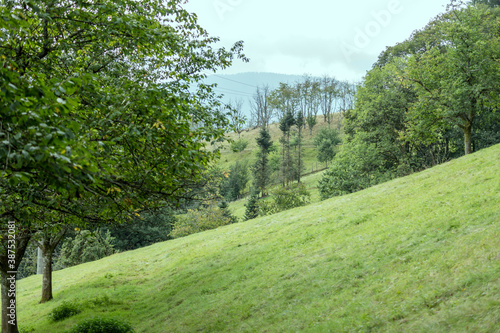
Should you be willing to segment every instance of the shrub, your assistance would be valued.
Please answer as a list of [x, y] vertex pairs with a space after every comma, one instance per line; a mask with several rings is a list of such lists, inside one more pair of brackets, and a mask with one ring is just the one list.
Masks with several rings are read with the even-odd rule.
[[240, 139], [237, 140], [231, 143], [231, 148], [233, 152], [240, 152], [244, 150], [248, 145], [248, 140]]
[[60, 305], [56, 307], [50, 312], [49, 316], [51, 320], [55, 322], [63, 320], [77, 314], [81, 312], [77, 303], [73, 302], [69, 302], [65, 301]]
[[222, 209], [212, 204], [210, 207], [193, 210], [189, 210], [186, 214], [178, 216], [177, 220], [171, 233], [171, 237], [176, 238], [182, 237], [207, 230], [213, 229], [230, 224], [234, 221], [226, 209]]
[[281, 187], [273, 191], [272, 192], [272, 197], [267, 200], [262, 200], [258, 203], [259, 215], [262, 216], [271, 215], [283, 211], [297, 207], [306, 206], [309, 202], [310, 194], [307, 190], [304, 184], [295, 184], [287, 188]]
[[278, 211], [282, 211], [290, 209], [307, 205], [309, 202], [310, 194], [307, 190], [304, 184], [300, 183], [301, 184], [295, 184], [288, 188], [279, 188], [272, 192], [273, 196], [273, 200], [275, 204]]
[[129, 324], [119, 321], [115, 319], [95, 318], [91, 318], [83, 321], [78, 324], [71, 329], [68, 333], [131, 333], [135, 332]]
[[258, 202], [258, 215], [261, 216], [265, 216], [274, 214], [278, 212], [279, 212], [276, 205], [274, 201], [270, 199], [266, 200], [262, 200]]
[[339, 196], [355, 192], [394, 178], [396, 175], [394, 170], [385, 163], [383, 156], [380, 154], [375, 145], [355, 142], [351, 142], [343, 146], [339, 154], [336, 155], [330, 168], [324, 174], [318, 185], [322, 200], [335, 196]]

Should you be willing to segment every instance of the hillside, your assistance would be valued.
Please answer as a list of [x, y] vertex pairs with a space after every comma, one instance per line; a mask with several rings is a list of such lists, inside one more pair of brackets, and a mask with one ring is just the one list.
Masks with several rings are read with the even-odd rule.
[[[353, 194], [328, 200], [300, 208], [124, 253], [54, 273], [54, 301], [38, 305], [41, 287], [41, 276], [34, 276], [18, 282], [18, 303], [20, 326], [30, 332], [63, 332], [84, 318], [98, 316], [119, 318], [130, 322], [138, 332], [353, 332], [497, 332], [500, 325], [500, 157], [500, 144], [493, 147], [408, 177], [402, 178]], [[47, 314], [63, 301], [78, 301], [84, 312], [56, 324], [50, 324]]]
[[[256, 138], [259, 136], [260, 128], [253, 128], [242, 131], [239, 138], [235, 132], [227, 134], [230, 139], [235, 140], [242, 139], [248, 141], [248, 146], [243, 152], [236, 153], [231, 150], [229, 143], [224, 143], [221, 152], [221, 158], [218, 162], [218, 166], [224, 168], [228, 168], [237, 161], [247, 160], [252, 163], [255, 162], [257, 147]], [[328, 124], [324, 120], [322, 115], [316, 117], [318, 122], [313, 128], [312, 135], [307, 127], [303, 133], [303, 145], [302, 162], [304, 166], [303, 174], [305, 174], [325, 169], [325, 164], [317, 162], [317, 151], [314, 145], [314, 138], [322, 128], [327, 128]], [[274, 145], [278, 150], [280, 147], [280, 138], [283, 136], [278, 123], [273, 123], [269, 125], [269, 132]], [[338, 128], [337, 121], [338, 114], [335, 114], [331, 126], [334, 130]]]

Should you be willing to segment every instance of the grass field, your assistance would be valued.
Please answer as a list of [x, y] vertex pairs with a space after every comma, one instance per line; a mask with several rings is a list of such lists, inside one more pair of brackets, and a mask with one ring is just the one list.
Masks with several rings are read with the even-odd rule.
[[[130, 322], [137, 332], [445, 332], [499, 332], [500, 322], [500, 144], [493, 147], [411, 176], [394, 180], [357, 193], [320, 202], [274, 215], [236, 224], [108, 257], [98, 261], [54, 272], [54, 300], [40, 305], [41, 276], [34, 276], [18, 281], [19, 322], [25, 332], [63, 332], [84, 318], [97, 316], [118, 318]], [[83, 310], [80, 314], [55, 324], [48, 320], [49, 312], [64, 301], [81, 303]]]

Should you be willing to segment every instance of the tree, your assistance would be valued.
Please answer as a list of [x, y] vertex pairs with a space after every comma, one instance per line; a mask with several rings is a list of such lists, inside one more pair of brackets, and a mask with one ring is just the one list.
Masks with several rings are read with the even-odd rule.
[[279, 126], [280, 130], [282, 131], [283, 135], [281, 139], [282, 145], [282, 168], [283, 182], [283, 186], [288, 185], [291, 177], [290, 172], [292, 165], [292, 158], [290, 152], [290, 135], [292, 127], [295, 125], [295, 119], [291, 111], [288, 111], [285, 116], [281, 120]]
[[347, 112], [352, 109], [353, 109], [354, 105], [355, 98], [356, 92], [356, 85], [345, 81], [339, 84], [338, 93], [339, 103], [338, 124], [338, 128], [340, 131], [340, 127], [345, 114]]
[[500, 0], [472, 0], [472, 4], [476, 5], [481, 4], [483, 4], [492, 7], [499, 7], [500, 5]]
[[304, 115], [303, 117], [302, 111], [299, 111], [297, 115], [295, 123], [298, 129], [297, 138], [298, 153], [297, 160], [297, 180], [299, 184], [301, 180], [302, 167], [303, 169], [302, 160], [302, 148], [303, 136], [302, 131], [305, 126]]
[[246, 187], [249, 180], [248, 165], [247, 161], [242, 162], [238, 161], [236, 163], [230, 166], [229, 174], [227, 178], [223, 181], [221, 194], [229, 201], [233, 201], [239, 199], [242, 193]]
[[327, 166], [330, 161], [334, 158], [336, 152], [335, 151], [336, 146], [341, 143], [341, 139], [340, 139], [337, 131], [333, 129], [322, 128], [319, 132], [314, 139], [314, 144], [318, 151], [317, 156], [318, 161], [322, 163], [325, 162]]
[[265, 126], [267, 129], [268, 127], [273, 115], [272, 109], [269, 104], [269, 98], [270, 90], [268, 85], [261, 87], [257, 87], [251, 103], [251, 116], [254, 121], [251, 121], [258, 127]]
[[257, 189], [257, 193], [260, 192], [263, 198], [266, 194], [266, 189], [269, 183], [270, 172], [269, 163], [269, 154], [273, 146], [273, 142], [271, 141], [271, 137], [266, 127], [262, 127], [260, 131], [260, 136], [256, 139], [259, 150], [257, 154], [257, 160], [253, 166], [254, 184], [254, 188]]
[[500, 12], [496, 9], [489, 9], [483, 6], [460, 6], [460, 3], [453, 2], [447, 14], [440, 23], [438, 27], [441, 35], [441, 44], [431, 48], [419, 57], [413, 57], [408, 60], [406, 79], [414, 85], [418, 95], [418, 99], [410, 110], [411, 121], [409, 131], [410, 140], [418, 140], [425, 143], [432, 143], [439, 139], [438, 133], [440, 129], [445, 128], [459, 127], [463, 132], [463, 143], [465, 155], [473, 152], [472, 136], [478, 116], [486, 112], [493, 112], [498, 106], [498, 86], [500, 71], [497, 59], [500, 40], [497, 33], [496, 22]]
[[54, 251], [66, 234], [70, 227], [71, 226], [64, 221], [60, 220], [54, 223], [48, 223], [48, 225], [37, 233], [33, 238], [37, 246], [41, 253], [42, 259], [42, 293], [40, 303], [44, 303], [53, 299], [52, 288], [52, 277], [53, 257]]
[[240, 138], [240, 135], [243, 130], [244, 127], [243, 127], [247, 120], [245, 114], [244, 116], [242, 105], [243, 107], [243, 101], [240, 99], [233, 102], [231, 102], [229, 108], [229, 112], [231, 124], [232, 126], [235, 130], [238, 135], [238, 138]]
[[259, 213], [258, 198], [258, 193], [253, 193], [250, 197], [248, 201], [245, 205], [246, 209], [244, 219], [245, 221], [253, 219], [257, 217], [258, 217]]
[[110, 235], [114, 238], [113, 244], [115, 249], [119, 251], [127, 251], [151, 245], [158, 242], [162, 242], [171, 239], [169, 235], [175, 222], [174, 212], [171, 208], [167, 207], [161, 209], [142, 212], [140, 217], [136, 217], [132, 220], [121, 224], [117, 224], [107, 228], [101, 228], [102, 232], [110, 231]]
[[320, 96], [320, 107], [322, 111], [324, 117], [324, 121], [328, 123], [329, 129], [333, 120], [333, 114], [337, 108], [336, 108], [338, 101], [338, 87], [341, 83], [334, 78], [325, 76], [321, 79]]
[[291, 86], [286, 83], [280, 83], [279, 87], [271, 92], [269, 98], [269, 103], [272, 108], [277, 116], [279, 122], [285, 117], [285, 116], [289, 111], [294, 117], [296, 114], [297, 107], [298, 101], [298, 97], [296, 87]]
[[[0, 159], [5, 162], [0, 171], [0, 213], [3, 236], [7, 235], [9, 221], [15, 222], [17, 232], [16, 243], [16, 260], [21, 260], [29, 239], [41, 228], [29, 219], [41, 211], [73, 216], [81, 223], [116, 222], [131, 218], [142, 210], [161, 206], [184, 195], [188, 184], [200, 177], [200, 170], [218, 156], [217, 152], [203, 149], [205, 142], [222, 140], [224, 132], [231, 128], [226, 115], [216, 110], [222, 105], [210, 87], [199, 83], [205, 72], [228, 67], [235, 56], [242, 56], [240, 42], [230, 50], [215, 50], [211, 47], [218, 39], [210, 37], [196, 22], [196, 17], [182, 9], [179, 0], [166, 3], [152, 1], [92, 2], [47, 0], [34, 2], [10, 1], [0, 7], [0, 37], [2, 41], [0, 75]], [[7, 278], [8, 266], [7, 238], [3, 237], [0, 263], [4, 292], [9, 286]], [[17, 332], [17, 322], [9, 326], [5, 307], [11, 301], [3, 292], [2, 332]]]
[[303, 82], [296, 85], [296, 90], [298, 95], [299, 101], [299, 106], [303, 113], [310, 131], [310, 135], [312, 136], [312, 131], [317, 122], [317, 115], [319, 111], [321, 103], [320, 88], [320, 81], [315, 79], [311, 79], [309, 76], [305, 76]]
[[56, 265], [58, 269], [61, 269], [101, 259], [116, 253], [113, 243], [113, 238], [109, 230], [105, 232], [103, 232], [99, 229], [93, 231], [87, 230], [77, 230], [75, 236], [66, 240], [62, 246]]

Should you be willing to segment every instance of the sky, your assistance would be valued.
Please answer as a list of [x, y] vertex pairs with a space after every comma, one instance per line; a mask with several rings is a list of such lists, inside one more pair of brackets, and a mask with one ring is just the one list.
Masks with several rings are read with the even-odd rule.
[[208, 31], [210, 35], [220, 37], [220, 46], [229, 47], [235, 42], [240, 40], [244, 41], [244, 53], [250, 60], [249, 64], [236, 60], [231, 68], [218, 74], [233, 74], [247, 72], [268, 72], [299, 75], [308, 74], [315, 76], [329, 75], [341, 80], [360, 81], [376, 60], [378, 56], [387, 46], [391, 46], [408, 38], [414, 30], [423, 28], [432, 18], [445, 11], [449, 0], [306, 0], [190, 0], [183, 7], [189, 11], [197, 14], [200, 25]]

